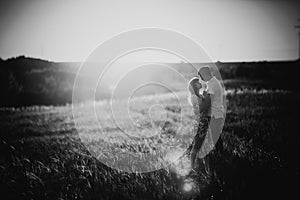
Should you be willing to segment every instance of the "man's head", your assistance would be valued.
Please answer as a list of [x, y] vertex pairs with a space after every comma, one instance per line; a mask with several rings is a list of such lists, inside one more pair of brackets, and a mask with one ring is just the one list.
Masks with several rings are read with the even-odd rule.
[[207, 66], [203, 66], [205, 67], [201, 67], [198, 72], [198, 74], [201, 78], [201, 79], [205, 81], [209, 81], [213, 76], [211, 71], [209, 67]]

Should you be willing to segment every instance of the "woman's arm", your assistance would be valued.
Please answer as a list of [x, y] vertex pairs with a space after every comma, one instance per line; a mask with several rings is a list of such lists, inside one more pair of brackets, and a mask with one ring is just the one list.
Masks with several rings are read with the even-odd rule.
[[195, 95], [190, 95], [188, 98], [188, 100], [190, 104], [193, 108], [194, 114], [199, 114], [199, 99], [197, 98], [200, 98]]

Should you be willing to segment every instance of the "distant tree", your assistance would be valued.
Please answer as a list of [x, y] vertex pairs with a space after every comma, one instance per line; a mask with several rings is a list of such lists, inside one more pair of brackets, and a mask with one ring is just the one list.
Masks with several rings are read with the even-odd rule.
[[11, 95], [11, 96], [15, 96], [21, 93], [23, 89], [23, 87], [17, 80], [15, 76], [11, 71], [8, 76], [8, 83], [9, 91]]

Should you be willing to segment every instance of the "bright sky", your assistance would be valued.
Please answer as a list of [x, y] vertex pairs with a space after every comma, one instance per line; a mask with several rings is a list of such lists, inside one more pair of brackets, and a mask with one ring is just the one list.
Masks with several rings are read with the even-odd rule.
[[171, 29], [182, 33], [192, 38], [204, 47], [213, 60], [230, 61], [269, 60], [296, 59], [298, 55], [297, 51], [298, 47], [297, 32], [294, 27], [298, 22], [300, 4], [292, 0], [147, 0], [123, 0], [91, 1], [83, 0], [79, 1], [73, 0], [8, 0], [7, 3], [0, 1], [0, 57], [4, 59], [21, 55], [46, 59], [54, 61], [83, 61], [100, 43], [121, 32], [143, 27], [157, 27]]

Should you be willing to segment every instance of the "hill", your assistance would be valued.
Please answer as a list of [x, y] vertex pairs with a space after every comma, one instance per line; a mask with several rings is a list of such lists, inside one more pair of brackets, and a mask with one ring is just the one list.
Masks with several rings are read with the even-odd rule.
[[[44, 60], [21, 56], [16, 58], [12, 58], [5, 60], [0, 59], [0, 87], [2, 95], [0, 102], [1, 107], [34, 105], [60, 105], [72, 102], [72, 93], [73, 85], [80, 63], [72, 62], [52, 62]], [[224, 81], [226, 87], [233, 87], [237, 84], [244, 84], [246, 88], [250, 85], [255, 88], [259, 82], [260, 87], [277, 88], [290, 89], [294, 90], [300, 88], [297, 83], [300, 66], [300, 61], [294, 61], [268, 62], [265, 61], [261, 62], [217, 62], [216, 64]], [[167, 63], [188, 78], [192, 77], [196, 75], [196, 71], [190, 67], [188, 63]], [[212, 63], [193, 63], [197, 67], [204, 65], [212, 65]], [[173, 81], [175, 85], [176, 80]]]

